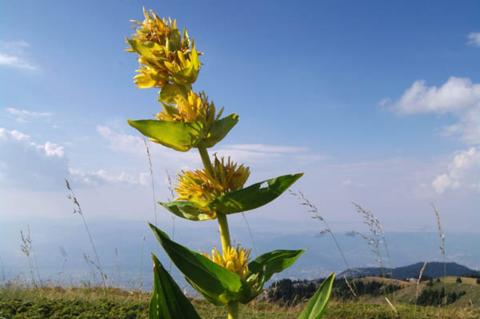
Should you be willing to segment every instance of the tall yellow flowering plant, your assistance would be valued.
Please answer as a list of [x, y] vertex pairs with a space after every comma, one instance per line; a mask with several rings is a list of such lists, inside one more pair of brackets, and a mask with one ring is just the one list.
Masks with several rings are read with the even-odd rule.
[[[244, 187], [251, 172], [248, 167], [236, 163], [230, 158], [211, 157], [207, 150], [220, 142], [237, 123], [240, 118], [235, 113], [222, 117], [223, 109], [218, 110], [204, 92], [196, 93], [192, 88], [201, 68], [200, 55], [187, 31], [180, 32], [175, 20], [159, 18], [153, 11], [144, 11], [144, 21], [135, 21], [136, 31], [127, 41], [129, 45], [128, 50], [137, 54], [139, 65], [134, 81], [138, 88], [159, 88], [158, 100], [162, 108], [153, 120], [130, 120], [129, 124], [152, 141], [177, 151], [184, 152], [197, 149], [203, 164], [203, 168], [179, 173], [176, 188], [177, 197], [174, 201], [158, 203], [175, 215], [193, 221], [217, 220], [220, 233], [221, 251], [214, 247], [210, 255], [193, 251], [171, 240], [167, 234], [150, 223], [150, 226], [161, 245], [192, 287], [213, 304], [226, 307], [229, 319], [240, 318], [239, 305], [248, 303], [261, 293], [266, 282], [275, 274], [292, 265], [304, 250], [274, 250], [251, 260], [249, 250], [239, 246], [232, 246], [227, 215], [248, 211], [263, 206], [274, 200], [303, 175], [291, 174], [270, 179]], [[150, 308], [150, 318], [200, 318], [195, 309], [154, 255], [154, 287]], [[334, 277], [332, 274], [320, 287], [299, 318], [320, 318], [330, 294]]]

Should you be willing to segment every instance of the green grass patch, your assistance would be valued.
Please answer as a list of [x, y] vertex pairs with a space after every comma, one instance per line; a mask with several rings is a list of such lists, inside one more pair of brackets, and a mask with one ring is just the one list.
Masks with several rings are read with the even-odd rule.
[[[0, 318], [11, 319], [17, 318], [30, 319], [56, 318], [61, 319], [79, 318], [126, 319], [148, 318], [148, 305], [150, 296], [146, 293], [116, 289], [111, 288], [106, 291], [100, 288], [61, 288], [57, 287], [33, 289], [27, 289], [19, 287], [0, 288]], [[480, 318], [480, 310], [469, 307], [449, 307], [445, 308], [425, 307], [416, 307], [403, 304], [395, 305], [400, 317], [385, 303], [342, 302], [334, 301], [329, 304], [325, 319], [386, 319], [395, 318], [416, 319], [439, 318], [466, 319]], [[273, 304], [262, 302], [255, 302], [242, 308], [243, 319], [279, 319], [296, 318], [303, 307], [303, 303], [294, 307], [281, 307]], [[221, 319], [226, 317], [224, 310], [220, 307], [213, 306], [206, 302], [195, 299], [194, 304], [203, 318]]]

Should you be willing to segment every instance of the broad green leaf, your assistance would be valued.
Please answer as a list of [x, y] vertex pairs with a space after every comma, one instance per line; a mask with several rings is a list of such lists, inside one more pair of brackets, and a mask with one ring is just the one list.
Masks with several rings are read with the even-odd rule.
[[298, 319], [320, 319], [322, 316], [330, 297], [335, 277], [335, 275], [333, 272], [328, 278], [324, 280], [317, 291], [314, 295], [309, 301], [307, 305], [300, 315], [299, 315]]
[[231, 114], [223, 118], [214, 122], [207, 137], [204, 142], [206, 147], [212, 147], [223, 139], [233, 127], [237, 124], [239, 120], [239, 116], [236, 114]]
[[193, 203], [188, 201], [173, 201], [171, 202], [160, 202], [158, 203], [174, 214], [178, 216], [189, 220], [196, 221], [201, 221], [214, 219], [214, 217], [208, 214]]
[[153, 225], [149, 224], [156, 237], [169, 256], [181, 272], [185, 275], [186, 279], [206, 297], [210, 300], [215, 300], [217, 304], [226, 304], [230, 301], [237, 299], [241, 289], [242, 283], [239, 275], [228, 270], [215, 263], [203, 255], [193, 251], [173, 241], [163, 232]]
[[286, 175], [263, 181], [237, 191], [227, 193], [216, 199], [210, 204], [210, 207], [219, 213], [229, 214], [251, 210], [262, 206], [274, 200], [286, 190], [304, 174], [300, 173], [301, 174]]
[[261, 255], [254, 260], [250, 262], [248, 266], [250, 271], [253, 273], [260, 273], [264, 276], [264, 280], [267, 281], [270, 279], [273, 274], [278, 273], [289, 267], [303, 254], [304, 250], [276, 250]]
[[187, 123], [176, 121], [146, 120], [129, 120], [128, 123], [154, 142], [161, 144], [167, 147], [172, 148], [178, 151], [187, 151], [196, 145], [197, 142], [198, 130], [196, 123]]
[[149, 309], [149, 319], [200, 319], [200, 317], [190, 302], [172, 278], [164, 268], [156, 256], [152, 255], [154, 267], [154, 274], [153, 291]]
[[[299, 178], [304, 174], [296, 174], [294, 175], [286, 175], [264, 181], [250, 186], [241, 190], [227, 193], [216, 199], [209, 204], [209, 209], [217, 213], [230, 214], [251, 210], [264, 205], [275, 199], [289, 187]], [[161, 205], [174, 214], [183, 218], [194, 221], [201, 221], [215, 219], [215, 215], [207, 214], [202, 208], [198, 207], [195, 203], [187, 201], [174, 201], [170, 202], [160, 202]]]

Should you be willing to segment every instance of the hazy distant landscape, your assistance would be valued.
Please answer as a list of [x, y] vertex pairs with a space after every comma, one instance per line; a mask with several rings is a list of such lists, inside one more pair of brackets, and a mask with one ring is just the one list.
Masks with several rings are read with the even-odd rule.
[[[92, 223], [91, 228], [95, 236], [102, 262], [110, 278], [111, 285], [123, 287], [139, 287], [142, 275], [147, 290], [151, 285], [149, 254], [159, 249], [153, 237], [145, 231], [145, 224], [141, 222], [118, 222]], [[42, 280], [67, 284], [71, 281], [93, 281], [91, 266], [85, 260], [82, 254], [91, 252], [84, 230], [77, 224], [73, 222], [68, 224], [30, 224], [32, 242]], [[284, 234], [280, 236], [270, 233], [262, 233], [253, 229], [254, 250], [259, 253], [279, 244], [286, 249], [305, 248], [306, 252], [300, 260], [283, 274], [286, 278], [299, 279], [316, 279], [334, 271], [338, 273], [346, 269], [336, 248], [330, 238], [317, 232]], [[391, 252], [391, 260], [386, 260], [386, 267], [397, 267], [425, 261], [441, 261], [442, 257], [438, 248], [438, 234], [434, 232], [398, 232], [385, 234]], [[20, 225], [11, 226], [8, 224], [1, 236], [9, 239], [0, 242], [0, 254], [6, 279], [19, 278], [28, 282], [29, 278], [28, 260], [21, 252], [20, 247], [21, 243], [19, 229]], [[447, 262], [455, 262], [479, 270], [480, 266], [480, 252], [477, 248], [477, 244], [480, 240], [480, 235], [473, 233], [447, 233]], [[336, 235], [343, 250], [352, 267], [378, 267], [366, 242], [343, 232]], [[175, 238], [180, 242], [191, 245], [200, 251], [207, 251], [217, 244], [216, 240], [208, 235], [216, 226], [212, 223], [193, 228], [181, 224], [177, 225]], [[252, 242], [245, 225], [233, 228], [238, 242]], [[168, 261], [163, 253], [158, 254], [167, 265]], [[62, 254], [59, 247], [63, 247], [67, 255], [66, 259]], [[168, 229], [172, 226], [167, 224], [164, 228]], [[304, 214], [299, 207], [299, 214]], [[142, 253], [144, 258], [142, 267]]]

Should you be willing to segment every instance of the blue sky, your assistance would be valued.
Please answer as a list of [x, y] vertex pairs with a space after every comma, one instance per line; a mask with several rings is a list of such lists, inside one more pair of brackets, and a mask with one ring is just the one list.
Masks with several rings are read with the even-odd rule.
[[[355, 213], [350, 201], [358, 201], [375, 212], [390, 231], [433, 230], [435, 225], [429, 203], [435, 202], [443, 213], [447, 230], [477, 231], [480, 205], [480, 27], [478, 2], [358, 1], [244, 1], [240, 3], [220, 1], [6, 1], [2, 3], [0, 25], [0, 206], [0, 220], [16, 223], [21, 226], [39, 219], [61, 223], [71, 218], [71, 205], [65, 197], [63, 177], [69, 177], [92, 220], [146, 220], [152, 217], [151, 192], [143, 142], [135, 131], [127, 126], [126, 119], [149, 118], [159, 110], [155, 90], [139, 90], [133, 86], [132, 77], [137, 66], [135, 56], [125, 52], [125, 38], [133, 32], [129, 19], [141, 19], [143, 6], [157, 11], [159, 15], [175, 17], [180, 26], [187, 26], [199, 49], [204, 52], [202, 69], [195, 90], [205, 90], [216, 104], [241, 115], [240, 123], [215, 151], [246, 162], [254, 171], [251, 180], [304, 170], [306, 174], [298, 186], [341, 231], [361, 226], [361, 221]], [[281, 233], [310, 231], [318, 228], [289, 195], [248, 216], [259, 232], [267, 227]], [[165, 173], [199, 165], [196, 154], [180, 154], [151, 144], [158, 200], [168, 196]], [[170, 216], [159, 210], [162, 222], [168, 223]]]

